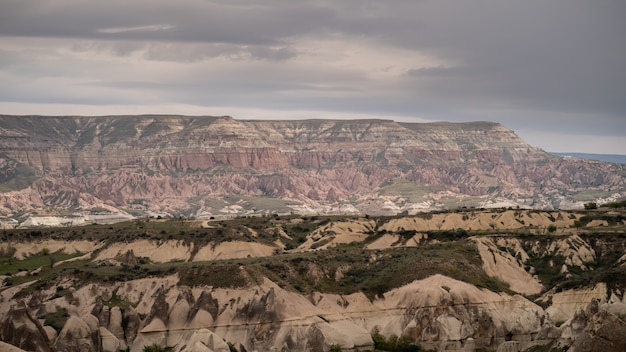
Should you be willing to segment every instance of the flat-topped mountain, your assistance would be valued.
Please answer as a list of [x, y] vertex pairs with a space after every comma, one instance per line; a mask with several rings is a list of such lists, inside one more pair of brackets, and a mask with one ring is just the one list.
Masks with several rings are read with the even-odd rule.
[[626, 195], [625, 166], [621, 165], [554, 156], [527, 144], [512, 131], [496, 123], [486, 122], [458, 123], [401, 123], [388, 120], [319, 120], [273, 121], [237, 120], [230, 117], [196, 117], [155, 115], [84, 117], [0, 116], [0, 215], [16, 218], [35, 211], [40, 215], [59, 215], [64, 210], [98, 213], [121, 210], [136, 215], [214, 217], [275, 212], [388, 214], [467, 206], [480, 207], [524, 206], [547, 209], [581, 207], [584, 202], [610, 200]]

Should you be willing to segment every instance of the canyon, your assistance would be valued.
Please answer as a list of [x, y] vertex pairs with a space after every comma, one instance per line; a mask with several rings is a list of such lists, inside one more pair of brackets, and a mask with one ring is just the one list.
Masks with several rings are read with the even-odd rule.
[[328, 351], [332, 348], [347, 351], [385, 350], [379, 341], [399, 341], [431, 351], [596, 351], [623, 351], [626, 328], [626, 248], [624, 207], [579, 211], [485, 210], [472, 209], [407, 216], [265, 216], [206, 221], [140, 219], [114, 224], [48, 228], [3, 230], [0, 246], [0, 262], [5, 272], [0, 285], [0, 350], [55, 351], [143, 351], [146, 346], [169, 346], [175, 351]]
[[133, 216], [214, 218], [275, 213], [386, 215], [466, 207], [488, 208], [515, 207], [542, 209], [581, 208], [585, 202], [603, 203], [617, 200], [626, 194], [624, 165], [555, 156], [527, 144], [512, 131], [496, 123], [486, 122], [460, 123], [405, 123], [386, 120], [317, 120], [283, 121], [237, 120], [230, 117], [196, 117], [156, 115], [81, 117], [19, 116], [0, 115], [0, 211], [2, 227], [31, 226], [47, 222], [51, 225], [76, 222], [101, 223], [112, 217], [121, 221]]
[[529, 145], [504, 126], [490, 122], [452, 123], [409, 123], [386, 120], [238, 120], [231, 117], [148, 115], [87, 117], [17, 116], [0, 115], [0, 351], [60, 351], [138, 352], [150, 347], [182, 351], [394, 351], [407, 350], [528, 352], [549, 351], [624, 351], [626, 330], [626, 254], [626, 165], [553, 155]]

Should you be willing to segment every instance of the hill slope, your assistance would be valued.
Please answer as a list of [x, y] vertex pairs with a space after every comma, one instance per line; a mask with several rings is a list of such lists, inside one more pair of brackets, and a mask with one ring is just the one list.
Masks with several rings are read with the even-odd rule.
[[140, 220], [110, 225], [92, 225], [80, 228], [18, 229], [3, 231], [0, 244], [0, 263], [6, 276], [0, 277], [0, 340], [30, 351], [140, 351], [153, 344], [172, 347], [176, 351], [229, 351], [228, 341], [241, 351], [327, 351], [334, 345], [346, 351], [371, 350], [403, 351], [416, 346], [441, 351], [508, 350], [522, 351], [527, 349], [585, 351], [589, 343], [604, 347], [603, 351], [623, 351], [626, 328], [626, 246], [624, 209], [604, 208], [580, 212], [504, 211], [472, 210], [401, 217], [291, 216], [249, 217], [223, 221]]
[[625, 194], [625, 166], [555, 156], [528, 145], [513, 132], [498, 124], [487, 122], [461, 123], [400, 123], [384, 120], [360, 120], [246, 121], [223, 117], [145, 116], [76, 117], [0, 116], [0, 214], [22, 219], [32, 211], [49, 215], [65, 214], [59, 210], [103, 212], [122, 210], [137, 215], [180, 215], [202, 217], [271, 213], [350, 213], [389, 214], [466, 206], [495, 207], [521, 205], [544, 209], [582, 207], [582, 202], [614, 199]]

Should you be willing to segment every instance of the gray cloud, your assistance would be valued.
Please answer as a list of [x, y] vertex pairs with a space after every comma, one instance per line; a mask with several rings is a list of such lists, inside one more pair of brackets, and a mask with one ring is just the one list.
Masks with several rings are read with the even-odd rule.
[[234, 4], [194, 0], [176, 2], [159, 0], [117, 1], [102, 2], [94, 1], [75, 2], [62, 0], [31, 3], [11, 1], [1, 6], [3, 10], [0, 16], [0, 33], [9, 36], [61, 37], [68, 38], [154, 41], [182, 41], [251, 44], [278, 44], [281, 37], [301, 34], [313, 30], [331, 14], [328, 10], [316, 6], [304, 4], [297, 6], [293, 4], [245, 6]]
[[202, 43], [184, 44], [180, 44], [173, 46], [169, 43], [153, 43], [147, 47], [144, 57], [148, 60], [167, 61], [190, 62], [195, 62], [213, 58], [222, 58], [233, 61], [252, 60], [258, 60], [281, 61], [289, 59], [297, 55], [297, 51], [293, 47], [284, 46], [276, 47], [272, 46], [254, 45], [220, 44], [208, 44]]
[[613, 143], [612, 150], [626, 153], [626, 46], [622, 44], [626, 34], [626, 2], [618, 0], [499, 1], [495, 0], [457, 1], [417, 0], [377, 1], [312, 1], [188, 0], [176, 2], [159, 0], [115, 1], [110, 2], [55, 0], [32, 2], [6, 0], [0, 3], [0, 102], [27, 104], [57, 103], [102, 106], [112, 105], [153, 106], [157, 104], [187, 104], [201, 107], [234, 106], [251, 109], [317, 111], [456, 121], [494, 120], [527, 134], [563, 133], [563, 145], [575, 135], [624, 138], [624, 147]]

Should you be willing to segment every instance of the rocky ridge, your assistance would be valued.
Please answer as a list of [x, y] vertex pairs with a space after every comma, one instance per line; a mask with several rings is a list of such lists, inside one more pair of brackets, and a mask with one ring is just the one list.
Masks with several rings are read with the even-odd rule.
[[[590, 346], [602, 346], [603, 351], [620, 351], [626, 313], [626, 244], [623, 211], [601, 209], [587, 212], [493, 211], [474, 210], [400, 217], [289, 217], [241, 218], [228, 221], [150, 221], [67, 229], [7, 230], [1, 235], [0, 258], [10, 275], [3, 278], [0, 294], [0, 340], [26, 350], [41, 351], [140, 351], [148, 345], [172, 346], [175, 351], [230, 351], [229, 342], [240, 351], [327, 351], [338, 344], [344, 351], [373, 350], [376, 335], [401, 337], [424, 348], [442, 351], [473, 351], [483, 349], [521, 351], [528, 349], [587, 351]], [[586, 227], [570, 227], [574, 222], [587, 223]], [[556, 224], [555, 229], [548, 229], [545, 224]]]
[[[347, 120], [259, 121], [234, 119], [229, 117], [194, 117], [147, 115], [137, 116], [77, 117], [14, 116], [1, 115], [0, 124], [0, 214], [23, 221], [29, 216], [64, 215], [59, 211], [131, 214], [145, 216], [191, 216], [203, 218], [272, 213], [340, 213], [395, 214], [464, 206], [489, 207], [518, 206], [547, 209], [582, 206], [582, 202], [614, 200], [625, 194], [624, 165], [553, 156], [526, 144], [512, 131], [496, 123], [402, 123], [385, 120]], [[3, 227], [15, 226], [13, 222], [3, 221]]]

